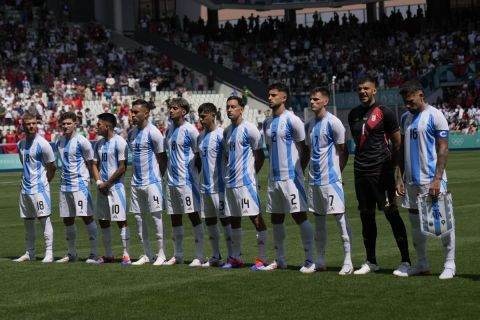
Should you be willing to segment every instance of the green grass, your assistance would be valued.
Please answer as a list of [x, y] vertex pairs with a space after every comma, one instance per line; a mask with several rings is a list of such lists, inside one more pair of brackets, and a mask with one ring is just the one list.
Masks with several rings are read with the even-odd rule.
[[[304, 259], [298, 229], [291, 220], [287, 218], [287, 257], [291, 268], [272, 272], [254, 272], [249, 270], [191, 269], [186, 265], [170, 267], [103, 265], [87, 265], [81, 262], [64, 265], [42, 265], [39, 261], [15, 265], [11, 260], [24, 252], [24, 237], [23, 224], [18, 212], [19, 173], [2, 173], [0, 177], [0, 319], [31, 319], [80, 318], [133, 319], [137, 318], [190, 319], [308, 318], [393, 319], [425, 318], [430, 319], [474, 319], [480, 313], [480, 258], [478, 251], [480, 246], [478, 186], [480, 182], [479, 151], [451, 152], [448, 165], [449, 189], [453, 193], [457, 232], [457, 277], [449, 281], [439, 281], [438, 276], [443, 264], [443, 253], [440, 241], [429, 239], [428, 251], [433, 276], [401, 279], [390, 274], [399, 264], [399, 254], [388, 224], [382, 214], [378, 214], [377, 260], [382, 269], [379, 273], [362, 276], [339, 277], [337, 273], [342, 262], [342, 247], [333, 218], [328, 221], [329, 238], [327, 248], [328, 272], [303, 275], [296, 270]], [[349, 218], [353, 231], [353, 261], [357, 267], [364, 261], [360, 222], [354, 194], [351, 160], [344, 176]], [[54, 253], [58, 258], [66, 252], [64, 229], [58, 214], [58, 173], [52, 188], [54, 233]], [[255, 233], [251, 224], [245, 219], [244, 258], [251, 263], [257, 251], [255, 245]], [[89, 252], [84, 224], [78, 220], [78, 251], [83, 258]], [[188, 261], [193, 255], [193, 239], [190, 224], [185, 218], [185, 256]], [[130, 216], [132, 256], [137, 257], [142, 253], [135, 231], [135, 223]], [[37, 223], [37, 253], [42, 258], [44, 248], [40, 227]], [[262, 204], [265, 204], [266, 181], [265, 168], [260, 175]], [[172, 242], [170, 238], [170, 222], [168, 217], [165, 221], [167, 233], [167, 253], [172, 254]], [[118, 257], [121, 253], [118, 230], [113, 229], [115, 251]], [[273, 258], [272, 233], [269, 229], [269, 255]], [[210, 254], [209, 241], [205, 238], [205, 253]], [[401, 210], [404, 220], [409, 227], [406, 211]], [[416, 255], [410, 242], [412, 259]], [[103, 252], [100, 239], [98, 248]]]

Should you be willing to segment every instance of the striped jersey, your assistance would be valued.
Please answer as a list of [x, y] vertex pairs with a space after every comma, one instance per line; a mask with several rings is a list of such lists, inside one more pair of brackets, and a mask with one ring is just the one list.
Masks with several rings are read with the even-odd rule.
[[263, 127], [265, 142], [268, 145], [270, 157], [269, 179], [274, 181], [293, 180], [297, 176], [303, 177], [303, 172], [299, 155], [296, 143], [305, 140], [304, 123], [294, 114], [286, 109], [282, 114], [276, 117], [266, 119], [263, 123]]
[[168, 152], [169, 158], [167, 169], [167, 184], [173, 186], [193, 186], [191, 185], [198, 186], [199, 180], [199, 175], [197, 167], [195, 165], [195, 155], [198, 151], [197, 141], [199, 134], [197, 129], [189, 122], [185, 121], [182, 125], [178, 126], [170, 125], [166, 131], [165, 148]]
[[44, 138], [37, 134], [33, 140], [23, 139], [17, 143], [19, 152], [20, 160], [23, 165], [23, 171], [21, 181], [21, 194], [35, 194], [44, 192], [49, 190], [49, 183], [47, 179], [47, 175], [46, 164], [50, 163], [55, 161], [54, 153], [52, 148], [48, 142]]
[[164, 152], [164, 137], [160, 131], [152, 124], [148, 123], [142, 130], [135, 126], [129, 131], [127, 138], [127, 142], [132, 155], [132, 162], [133, 172], [131, 182], [132, 186], [145, 186], [159, 182], [161, 182], [161, 175], [158, 161], [156, 155]]
[[[405, 180], [409, 184], [419, 185], [430, 184], [435, 176], [436, 165], [437, 161], [436, 142], [437, 138], [448, 138], [449, 130], [448, 124], [442, 112], [432, 106], [428, 105], [422, 112], [415, 114], [408, 112], [404, 113], [401, 118], [400, 125], [401, 133], [404, 137]], [[442, 179], [447, 182], [445, 170]]]
[[223, 145], [223, 129], [218, 127], [209, 133], [205, 130], [201, 132], [198, 138], [198, 148], [200, 153], [202, 164], [201, 185], [200, 183], [201, 193], [223, 193], [225, 190], [225, 164], [224, 157], [225, 155]]
[[69, 140], [66, 136], [63, 136], [57, 141], [56, 145], [62, 164], [62, 171], [60, 181], [60, 187], [61, 191], [66, 192], [78, 191], [81, 190], [88, 189], [88, 185], [90, 176], [87, 162], [93, 160], [93, 150], [90, 142], [84, 137], [78, 134], [74, 134]]
[[255, 125], [245, 120], [243, 120], [238, 126], [230, 125], [224, 130], [224, 137], [223, 142], [227, 158], [225, 179], [227, 188], [235, 188], [256, 183], [256, 177], [254, 151], [262, 148], [261, 134]]
[[[120, 136], [115, 133], [110, 140], [103, 138], [96, 143], [94, 150], [94, 160], [100, 164], [100, 176], [102, 181], [107, 181], [114, 173], [118, 169], [119, 165], [119, 161], [127, 160], [128, 156], [127, 152], [127, 142]], [[115, 181], [114, 184], [122, 184], [124, 177], [124, 173], [120, 178]]]
[[310, 147], [309, 184], [311, 185], [320, 186], [334, 183], [342, 179], [339, 161], [339, 156], [336, 145], [345, 143], [345, 129], [341, 121], [331, 113], [327, 112], [323, 118], [318, 120], [314, 118], [309, 121], [305, 126], [306, 136], [307, 134], [306, 144]]

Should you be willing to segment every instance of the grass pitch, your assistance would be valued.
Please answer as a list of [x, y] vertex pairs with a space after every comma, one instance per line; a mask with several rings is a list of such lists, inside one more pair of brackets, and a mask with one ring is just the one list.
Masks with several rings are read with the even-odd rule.
[[[477, 250], [480, 246], [478, 186], [480, 182], [480, 151], [451, 152], [447, 170], [450, 190], [453, 194], [457, 233], [457, 275], [453, 280], [442, 281], [437, 278], [443, 267], [443, 250], [439, 240], [429, 239], [428, 250], [433, 276], [424, 277], [398, 278], [391, 274], [401, 261], [387, 220], [378, 212], [377, 260], [381, 268], [380, 272], [363, 276], [339, 277], [337, 273], [343, 260], [342, 247], [334, 219], [330, 217], [328, 226], [329, 236], [327, 248], [327, 272], [304, 275], [297, 271], [304, 258], [298, 227], [287, 217], [287, 258], [290, 266], [288, 270], [279, 270], [272, 272], [253, 272], [248, 269], [232, 270], [190, 268], [186, 265], [169, 267], [139, 266], [123, 266], [119, 264], [90, 265], [80, 262], [63, 265], [42, 265], [39, 258], [34, 262], [17, 264], [10, 261], [24, 252], [24, 229], [18, 211], [19, 173], [1, 173], [0, 179], [0, 319], [61, 319], [65, 318], [86, 319], [213, 319], [217, 318], [236, 319], [278, 318], [371, 319], [475, 319], [480, 311], [480, 257]], [[353, 263], [358, 268], [365, 257], [361, 234], [361, 227], [354, 194], [351, 158], [344, 177], [349, 218], [353, 231]], [[63, 225], [58, 215], [58, 171], [52, 189], [54, 236], [54, 254], [59, 259], [66, 251]], [[245, 218], [243, 251], [246, 262], [252, 262], [257, 252], [253, 225]], [[80, 257], [85, 258], [88, 253], [88, 242], [83, 222], [77, 220], [78, 232], [77, 246]], [[185, 257], [188, 261], [193, 255], [193, 233], [188, 219], [184, 219], [185, 229]], [[131, 232], [131, 254], [134, 259], [141, 254], [141, 247], [136, 236], [134, 220], [129, 216]], [[41, 228], [37, 222], [36, 256], [43, 257], [44, 248]], [[264, 206], [266, 193], [266, 169], [259, 175], [260, 193]], [[118, 230], [112, 225], [114, 251], [119, 258], [121, 251]], [[173, 243], [170, 239], [170, 220], [166, 216], [165, 225], [167, 233], [167, 253], [171, 255]], [[269, 228], [269, 255], [273, 259], [273, 236]], [[406, 210], [400, 211], [409, 230], [409, 222]], [[209, 256], [210, 246], [206, 236], [205, 251]], [[414, 249], [410, 241], [411, 258], [415, 259]], [[103, 253], [102, 242], [99, 236], [99, 252]], [[223, 253], [225, 247], [221, 239]]]

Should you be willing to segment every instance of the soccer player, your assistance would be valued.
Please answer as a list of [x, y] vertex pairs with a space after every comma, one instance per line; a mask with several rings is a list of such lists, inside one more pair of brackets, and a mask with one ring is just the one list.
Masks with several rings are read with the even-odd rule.
[[342, 173], [348, 161], [348, 152], [345, 142], [345, 128], [339, 119], [327, 110], [330, 93], [328, 89], [318, 87], [311, 90], [310, 97], [311, 109], [315, 116], [306, 124], [305, 129], [307, 137], [306, 144], [311, 148], [309, 174], [309, 209], [315, 214], [315, 239], [317, 250], [316, 271], [326, 270], [325, 249], [327, 238], [327, 228], [326, 221], [327, 215], [333, 215], [338, 225], [344, 249], [344, 262], [339, 274], [348, 275], [353, 273], [353, 266], [351, 258], [351, 231], [345, 212], [345, 201], [342, 180]]
[[18, 147], [20, 160], [23, 166], [21, 182], [21, 191], [19, 204], [20, 210], [20, 215], [24, 222], [26, 246], [26, 253], [13, 261], [17, 262], [32, 261], [35, 257], [34, 245], [35, 241], [35, 218], [38, 218], [43, 229], [45, 242], [46, 252], [42, 263], [49, 263], [53, 262], [53, 229], [51, 221], [51, 203], [49, 182], [53, 179], [56, 169], [55, 164], [54, 153], [51, 146], [44, 138], [37, 134], [37, 120], [35, 116], [28, 113], [23, 116], [23, 127], [26, 133], [26, 137], [17, 143]]
[[232, 122], [224, 131], [223, 143], [227, 158], [225, 181], [226, 181], [226, 214], [230, 216], [232, 232], [232, 253], [228, 261], [222, 268], [226, 269], [244, 267], [241, 250], [242, 242], [242, 233], [241, 220], [242, 216], [248, 216], [255, 226], [257, 233], [257, 242], [259, 253], [257, 260], [252, 269], [256, 269], [257, 263], [263, 265], [267, 260], [267, 229], [260, 212], [260, 201], [258, 196], [256, 176], [260, 170], [265, 159], [259, 130], [251, 123], [243, 119], [244, 105], [241, 98], [236, 96], [230, 96], [227, 100], [227, 116]]
[[131, 193], [130, 212], [134, 213], [137, 226], [138, 235], [143, 247], [144, 254], [135, 262], [131, 265], [142, 265], [148, 263], [153, 260], [153, 256], [150, 243], [148, 236], [148, 226], [146, 218], [149, 212], [152, 216], [158, 248], [158, 255], [153, 265], [158, 266], [162, 265], [165, 261], [163, 224], [161, 212], [164, 208], [163, 192], [161, 179], [165, 172], [167, 163], [167, 159], [164, 147], [164, 137], [158, 129], [153, 125], [149, 121], [150, 110], [156, 107], [141, 99], [138, 99], [132, 102], [132, 122], [135, 126], [128, 132], [127, 142], [132, 153], [133, 171], [131, 182]]
[[[408, 268], [410, 264], [407, 235], [404, 223], [399, 213], [396, 201], [394, 172], [398, 162], [401, 140], [398, 123], [393, 111], [377, 102], [375, 96], [377, 91], [374, 79], [367, 77], [359, 81], [358, 94], [361, 104], [350, 111], [348, 118], [350, 129], [356, 145], [354, 163], [354, 170], [355, 188], [362, 225], [362, 232], [366, 254], [366, 262], [353, 274], [362, 275], [380, 270], [376, 260], [376, 245], [377, 229], [375, 217], [376, 206], [385, 213], [387, 219], [391, 226], [396, 242], [401, 254], [401, 264], [397, 269], [403, 270]], [[389, 141], [393, 144], [390, 150]]]
[[[397, 177], [397, 192], [404, 197], [402, 206], [408, 209], [412, 230], [412, 237], [417, 256], [417, 263], [406, 271], [395, 273], [399, 276], [410, 276], [430, 273], [426, 250], [426, 236], [422, 234], [418, 212], [417, 195], [427, 193], [434, 197], [439, 194], [447, 191], [447, 179], [445, 170], [448, 154], [448, 137], [449, 129], [448, 124], [442, 112], [430, 105], [425, 101], [423, 89], [419, 81], [413, 80], [403, 84], [400, 92], [408, 110], [401, 118], [402, 149], [399, 165], [401, 175]], [[450, 279], [454, 277], [456, 272], [455, 259], [455, 231], [453, 230], [447, 235], [441, 238], [446, 255], [443, 271], [440, 275], [439, 279]]]
[[101, 228], [102, 238], [105, 250], [105, 255], [98, 258], [97, 263], [106, 263], [115, 261], [112, 250], [112, 238], [110, 225], [110, 221], [116, 221], [120, 231], [123, 250], [122, 264], [131, 264], [129, 251], [130, 243], [130, 235], [126, 215], [126, 196], [123, 181], [126, 169], [127, 153], [127, 143], [122, 137], [114, 133], [114, 129], [117, 123], [115, 116], [110, 113], [103, 113], [98, 115], [97, 130], [102, 139], [97, 142], [94, 149], [94, 156], [93, 160], [92, 173], [97, 185], [97, 202], [96, 215]]
[[261, 270], [274, 270], [278, 268], [286, 268], [285, 244], [286, 232], [284, 221], [286, 212], [290, 214], [299, 227], [305, 255], [305, 261], [299, 272], [306, 273], [311, 273], [315, 271], [315, 265], [313, 261], [313, 229], [307, 218], [307, 198], [304, 186], [304, 170], [308, 162], [308, 150], [305, 144], [305, 130], [303, 122], [293, 113], [285, 109], [288, 98], [288, 90], [283, 84], [274, 84], [269, 87], [268, 96], [269, 106], [273, 115], [263, 122], [264, 137], [269, 150], [270, 160], [268, 179], [268, 197], [266, 211], [271, 214], [276, 260], [268, 265], [263, 265], [260, 260], [256, 267]]
[[93, 158], [93, 150], [89, 141], [84, 137], [76, 133], [77, 117], [75, 113], [71, 112], [64, 112], [60, 118], [60, 123], [64, 132], [64, 136], [60, 137], [56, 145], [62, 164], [62, 170], [60, 182], [60, 215], [63, 219], [68, 247], [68, 253], [62, 258], [56, 261], [58, 263], [67, 263], [77, 260], [76, 243], [76, 235], [77, 231], [75, 221], [75, 217], [81, 217], [87, 228], [90, 246], [90, 253], [86, 261], [88, 263], [96, 263], [97, 255], [97, 226], [93, 218], [93, 205], [91, 195], [89, 189], [90, 171]]
[[217, 223], [217, 216], [223, 227], [228, 254], [231, 255], [231, 230], [230, 219], [225, 212], [225, 164], [223, 142], [223, 129], [217, 126], [216, 121], [217, 109], [215, 105], [207, 102], [200, 105], [198, 111], [201, 124], [204, 129], [200, 134], [198, 140], [198, 146], [202, 164], [201, 181], [200, 185], [202, 214], [205, 218], [205, 222], [207, 229], [212, 249], [212, 256], [202, 266], [206, 267], [213, 266], [223, 266], [223, 261], [220, 253], [219, 242], [219, 229]]
[[199, 172], [201, 168], [201, 162], [198, 152], [197, 140], [199, 134], [197, 129], [190, 123], [185, 120], [185, 116], [190, 112], [190, 104], [184, 98], [174, 98], [169, 101], [168, 107], [170, 118], [172, 123], [167, 129], [166, 134], [165, 147], [168, 151], [169, 156], [167, 170], [167, 213], [171, 216], [172, 229], [174, 244], [174, 256], [163, 264], [167, 265], [171, 265], [183, 263], [183, 242], [184, 232], [182, 218], [184, 214], [187, 214], [193, 226], [194, 231], [195, 249], [195, 257], [189, 265], [191, 267], [200, 267], [204, 263], [203, 242], [203, 227], [199, 213], [200, 209], [199, 176]]

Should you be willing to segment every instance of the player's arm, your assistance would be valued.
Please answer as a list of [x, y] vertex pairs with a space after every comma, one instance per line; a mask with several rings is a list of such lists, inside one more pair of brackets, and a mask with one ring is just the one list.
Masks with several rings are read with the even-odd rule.
[[405, 142], [405, 136], [401, 134], [401, 140], [399, 154], [398, 163], [398, 167], [397, 167], [395, 172], [396, 180], [396, 191], [398, 195], [404, 196], [406, 191], [403, 179], [405, 164], [405, 160], [404, 158], [405, 154], [404, 150]]
[[339, 155], [339, 161], [340, 171], [343, 172], [344, 168], [345, 168], [348, 161], [349, 155], [347, 146], [344, 142], [343, 144], [336, 144], [336, 148]]
[[47, 176], [47, 180], [49, 183], [53, 180], [56, 170], [56, 166], [54, 161], [53, 161], [46, 164]]
[[440, 191], [441, 182], [444, 171], [446, 167], [448, 156], [448, 137], [444, 137], [436, 139], [437, 156], [437, 160], [434, 179], [431, 184], [429, 189], [429, 193], [433, 196], [437, 196]]
[[392, 154], [391, 158], [392, 166], [397, 169], [399, 163], [401, 146], [401, 137], [400, 132], [401, 131], [397, 130], [396, 131], [391, 134], [390, 134], [389, 138], [392, 143]]
[[[103, 188], [107, 189], [112, 185], [125, 173], [126, 169], [126, 160], [119, 160], [117, 170], [109, 177], [107, 181], [103, 182], [105, 183], [99, 185], [99, 189], [103, 189]], [[105, 184], [105, 186], [102, 185]]]
[[262, 167], [265, 160], [265, 155], [263, 149], [264, 148], [261, 148], [254, 151], [255, 165], [255, 171], [257, 175], [260, 171]]
[[166, 152], [156, 153], [157, 162], [158, 160], [160, 172], [162, 176], [163, 177], [166, 171], [167, 167], [168, 158], [167, 157]]
[[306, 145], [304, 140], [301, 141], [296, 143], [298, 147], [298, 152], [299, 152], [302, 170], [305, 170], [306, 166], [307, 167], [310, 157], [310, 150]]
[[195, 166], [196, 167], [198, 172], [200, 173], [202, 168], [202, 163], [201, 158], [198, 152], [196, 152], [194, 156]]

